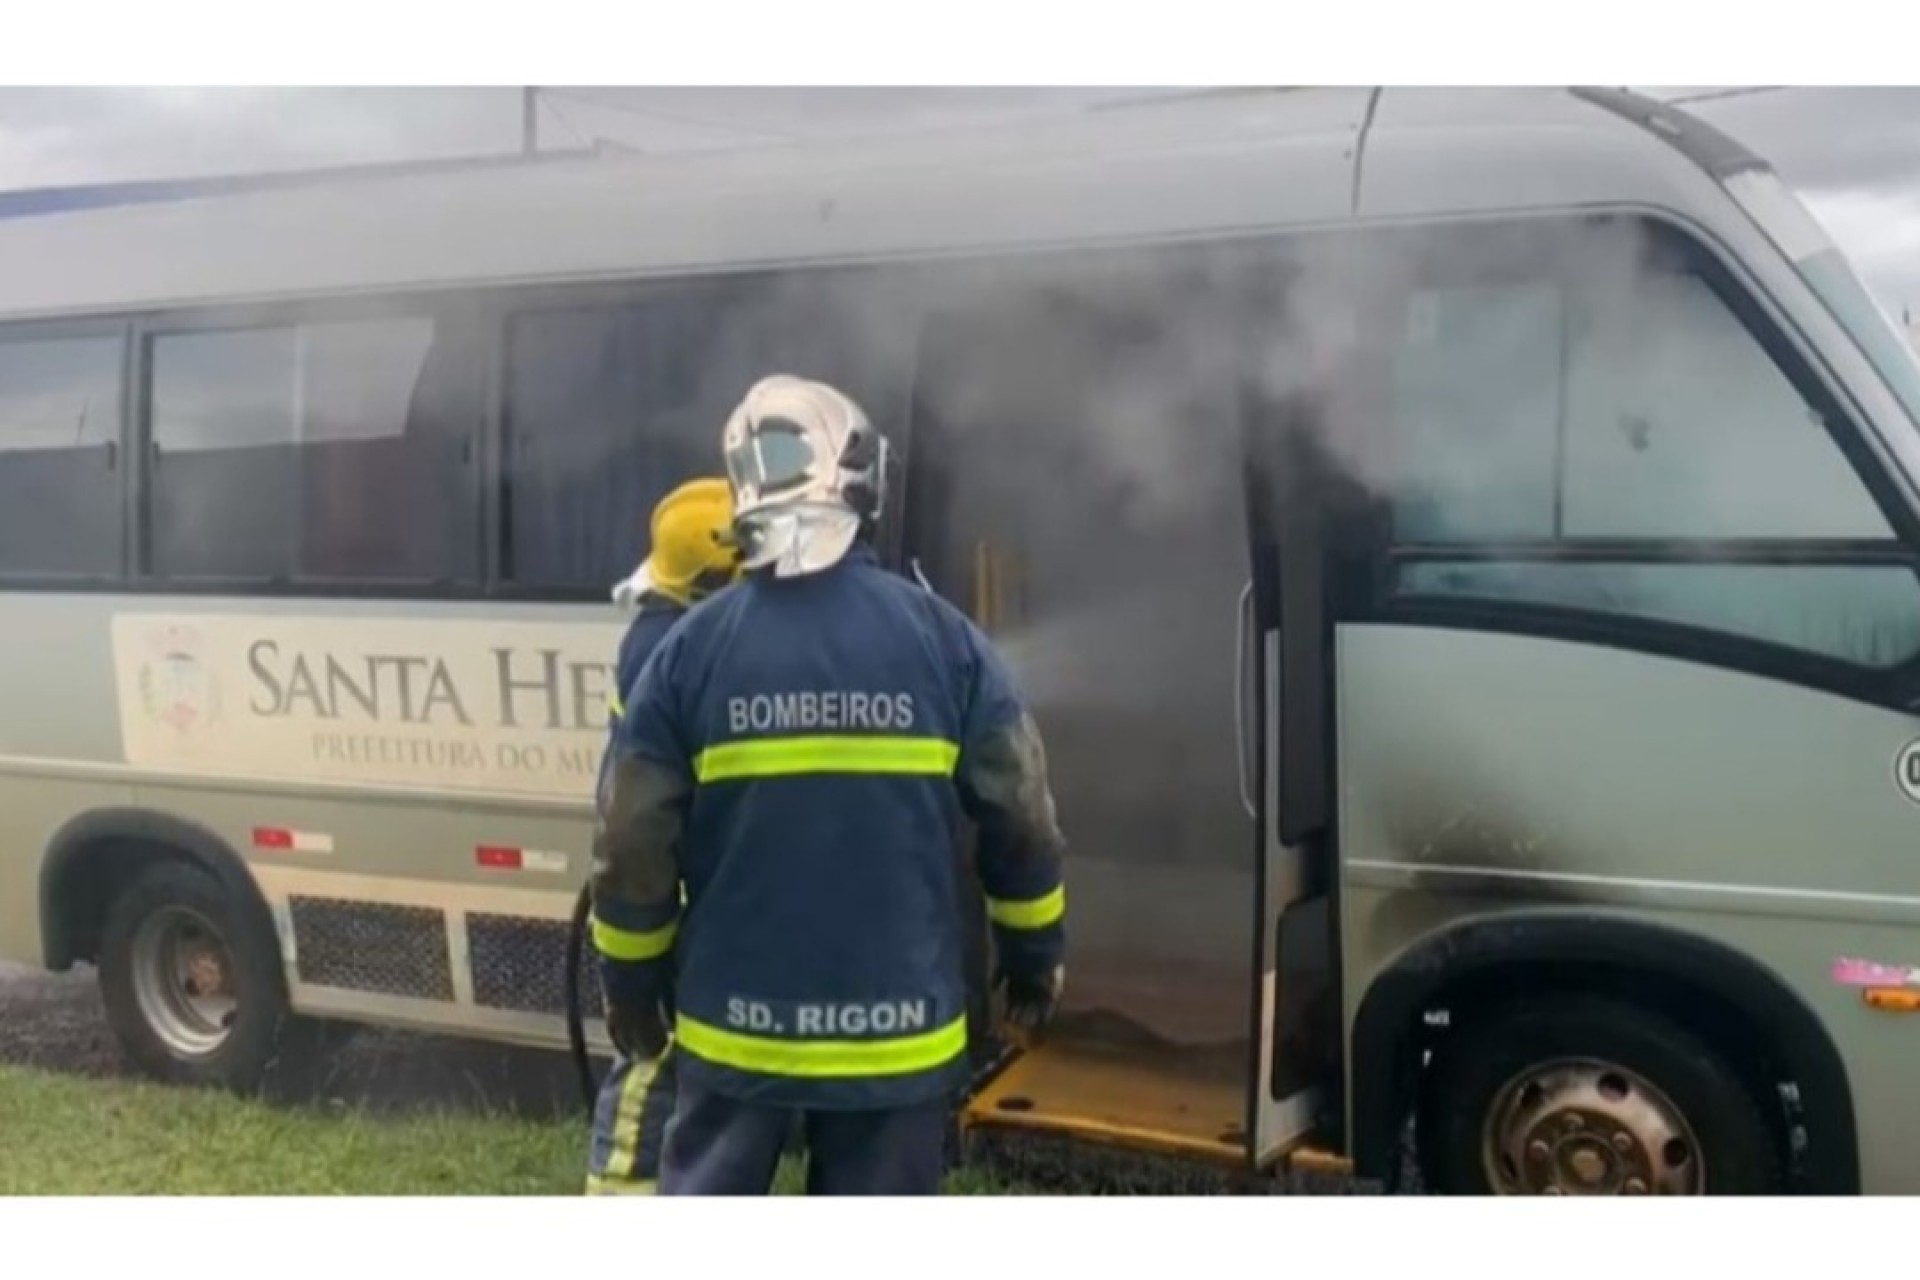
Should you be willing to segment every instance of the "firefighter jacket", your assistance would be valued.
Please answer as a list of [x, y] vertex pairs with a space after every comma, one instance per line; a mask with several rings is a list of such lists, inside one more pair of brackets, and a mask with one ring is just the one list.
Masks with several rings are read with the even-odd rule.
[[609, 699], [610, 733], [617, 731], [619, 721], [624, 714], [626, 697], [631, 691], [647, 658], [685, 612], [685, 607], [663, 594], [647, 593], [640, 598], [638, 608], [618, 647], [613, 692]]
[[[609, 697], [609, 742], [603, 755], [598, 780], [598, 800], [604, 805], [612, 775], [611, 769], [626, 701], [646, 660], [687, 610], [683, 605], [658, 592], [641, 595], [636, 613], [623, 636], [617, 652], [614, 691]], [[592, 937], [599, 956], [603, 987], [612, 999], [627, 998], [637, 1001], [661, 997], [652, 964], [623, 958], [618, 931], [610, 928], [600, 913], [597, 899], [591, 922]]]
[[1037, 733], [997, 655], [969, 619], [937, 596], [884, 570], [863, 544], [830, 570], [788, 579], [757, 575], [693, 608], [647, 662], [616, 735], [609, 786], [599, 813], [593, 875], [602, 950], [653, 968], [653, 989], [662, 993], [671, 967], [675, 1046], [683, 1081], [753, 1102], [800, 1108], [862, 1108], [912, 1105], [945, 1097], [965, 1081], [967, 1042], [959, 870], [954, 855], [964, 814], [978, 827], [977, 863], [1004, 970], [1043, 974], [1059, 963], [1064, 942], [1063, 848]]

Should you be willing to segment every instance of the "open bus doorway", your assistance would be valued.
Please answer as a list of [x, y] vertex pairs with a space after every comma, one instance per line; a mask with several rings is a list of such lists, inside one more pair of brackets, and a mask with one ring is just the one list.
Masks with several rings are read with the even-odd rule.
[[980, 1103], [1023, 1127], [1152, 1138], [1152, 1145], [1228, 1157], [1243, 1151], [1253, 1053], [1249, 959], [1255, 954], [1255, 808], [1236, 739], [1236, 628], [1250, 572], [1229, 314], [1205, 274], [1166, 257], [1114, 259], [1111, 255], [990, 270], [956, 280], [925, 325], [914, 412], [905, 552], [939, 592], [968, 610], [1004, 655], [1041, 725], [1068, 849], [1068, 980], [1060, 1016], [1040, 1049], [1019, 1060]]

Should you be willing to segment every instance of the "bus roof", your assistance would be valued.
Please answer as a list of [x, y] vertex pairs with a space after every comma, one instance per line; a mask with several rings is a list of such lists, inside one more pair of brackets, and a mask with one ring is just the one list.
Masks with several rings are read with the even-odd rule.
[[471, 156], [179, 178], [134, 180], [0, 191], [0, 219], [68, 214], [84, 210], [168, 202], [291, 188], [358, 182], [374, 182], [395, 177], [545, 164], [574, 159], [593, 152], [570, 150], [524, 154]]
[[1354, 218], [1400, 218], [1599, 204], [1642, 204], [1681, 209], [1711, 197], [1711, 178], [1669, 138], [1582, 94], [1540, 89], [1454, 90], [1334, 88], [1206, 92], [1110, 104], [1059, 117], [901, 138], [771, 147], [663, 158], [617, 154], [570, 155], [531, 163], [451, 163], [272, 181], [227, 180], [134, 203], [0, 219], [0, 318], [126, 314], [286, 300], [860, 260], [1328, 225]]

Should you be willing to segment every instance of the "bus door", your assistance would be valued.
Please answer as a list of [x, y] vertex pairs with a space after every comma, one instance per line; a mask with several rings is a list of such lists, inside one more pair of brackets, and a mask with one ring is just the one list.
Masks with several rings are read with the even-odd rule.
[[1252, 614], [1246, 480], [1234, 355], [1244, 340], [1226, 302], [1225, 273], [1186, 249], [1041, 259], [956, 277], [925, 333], [916, 386], [907, 556], [942, 595], [972, 612], [1007, 662], [1040, 723], [1068, 851], [1068, 977], [1061, 1015], [1038, 1043], [1026, 1046], [968, 1105], [972, 1127], [1063, 1135], [1245, 1166], [1256, 1071], [1268, 1056], [1255, 1037], [1259, 811], [1265, 799], [1239, 737], [1266, 731], [1252, 688], [1262, 656], [1241, 634]]
[[1339, 992], [1334, 914], [1331, 687], [1333, 659], [1327, 544], [1335, 470], [1315, 441], [1317, 405], [1306, 396], [1275, 399], [1256, 386], [1243, 418], [1249, 434], [1248, 515], [1253, 551], [1253, 571], [1242, 597], [1239, 672], [1242, 784], [1258, 819], [1254, 934], [1256, 943], [1255, 1069], [1249, 1095], [1250, 1159], [1264, 1168], [1320, 1132], [1335, 1101], [1329, 1090], [1340, 1078]]

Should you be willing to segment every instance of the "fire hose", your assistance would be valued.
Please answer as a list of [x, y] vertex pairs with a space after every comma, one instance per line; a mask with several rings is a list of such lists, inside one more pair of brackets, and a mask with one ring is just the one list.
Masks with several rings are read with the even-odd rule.
[[583, 884], [576, 900], [570, 923], [566, 947], [564, 986], [564, 1004], [569, 1043], [584, 1106], [591, 1120], [600, 1087], [592, 1071], [586, 1041], [581, 990], [581, 973], [592, 901], [591, 886]]

